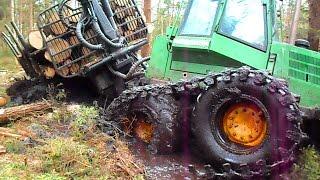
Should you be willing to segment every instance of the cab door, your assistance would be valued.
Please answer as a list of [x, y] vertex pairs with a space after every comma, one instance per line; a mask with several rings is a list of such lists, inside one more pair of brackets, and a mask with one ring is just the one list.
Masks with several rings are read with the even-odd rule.
[[222, 2], [224, 6], [223, 12], [221, 16], [212, 38], [211, 48], [212, 50], [230, 58], [258, 69], [266, 69], [269, 57], [269, 46], [270, 36], [268, 32], [268, 23], [267, 19], [268, 15], [268, 10], [267, 3], [265, 3], [261, 0], [227, 0]]

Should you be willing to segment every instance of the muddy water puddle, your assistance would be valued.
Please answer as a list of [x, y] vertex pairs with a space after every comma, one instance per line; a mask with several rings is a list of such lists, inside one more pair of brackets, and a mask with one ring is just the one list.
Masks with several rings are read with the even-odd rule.
[[152, 154], [144, 142], [133, 142], [129, 145], [131, 150], [137, 159], [145, 165], [147, 179], [152, 179], [150, 180], [157, 179], [161, 180], [174, 179], [185, 180], [198, 179], [202, 179], [205, 174], [205, 170], [204, 168], [205, 164], [201, 162], [191, 155], [191, 153], [187, 150], [182, 152], [178, 152], [170, 155], [164, 155]]

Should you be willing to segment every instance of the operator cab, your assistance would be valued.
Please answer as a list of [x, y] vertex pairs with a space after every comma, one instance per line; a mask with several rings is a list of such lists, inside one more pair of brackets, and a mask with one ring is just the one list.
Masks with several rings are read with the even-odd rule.
[[211, 65], [204, 69], [194, 70], [192, 71], [199, 74], [206, 74], [210, 71], [220, 71], [226, 67], [235, 68], [246, 65], [259, 69], [266, 69], [269, 58], [269, 44], [272, 35], [270, 27], [272, 23], [267, 19], [267, 12], [270, 5], [261, 0], [190, 0], [180, 27], [173, 41], [172, 50], [173, 56], [171, 66], [172, 70], [189, 71], [187, 63], [202, 64]]
[[266, 50], [267, 46], [267, 30], [265, 20], [265, 9], [262, 2], [258, 0], [241, 0], [243, 1], [235, 0], [229, 0], [224, 8], [224, 12], [221, 18], [219, 23], [214, 24], [216, 17], [220, 0], [193, 0], [190, 4], [185, 17], [182, 25], [179, 32], [179, 35], [184, 36], [197, 36], [210, 37], [215, 30], [215, 28], [218, 28], [216, 32], [233, 39], [247, 44], [262, 50]]

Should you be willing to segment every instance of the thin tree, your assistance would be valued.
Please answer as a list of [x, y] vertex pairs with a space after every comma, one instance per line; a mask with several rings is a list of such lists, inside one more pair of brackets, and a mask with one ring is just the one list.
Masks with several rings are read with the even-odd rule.
[[311, 47], [311, 49], [317, 51], [319, 50], [320, 26], [320, 1], [318, 0], [309, 0], [309, 24], [308, 39], [310, 43]]
[[299, 0], [296, 0], [295, 9], [294, 17], [293, 17], [291, 25], [290, 39], [289, 42], [290, 44], [294, 44], [296, 39], [297, 32], [299, 19], [301, 10], [301, 2], [303, 1]]
[[[143, 9], [146, 20], [147, 25], [150, 25], [151, 23], [151, 0], [144, 0], [144, 5]], [[141, 53], [142, 56], [145, 57], [149, 56], [150, 52], [150, 43], [148, 43], [142, 50]], [[150, 35], [148, 35], [149, 42], [150, 42]]]

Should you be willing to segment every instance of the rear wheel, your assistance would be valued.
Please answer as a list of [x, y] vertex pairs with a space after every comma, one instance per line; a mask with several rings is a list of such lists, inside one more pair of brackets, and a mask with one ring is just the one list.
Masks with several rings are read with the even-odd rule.
[[155, 96], [141, 97], [136, 98], [132, 103], [129, 110], [125, 116], [126, 117], [121, 119], [126, 121], [122, 124], [125, 126], [124, 129], [129, 129], [129, 132], [134, 136], [147, 144], [150, 151], [155, 154], [170, 154], [176, 151], [179, 147], [180, 140], [179, 133], [181, 128], [178, 120], [179, 114], [179, 104], [173, 97], [169, 95], [160, 94]]
[[[263, 172], [271, 171], [276, 172], [282, 171], [290, 165], [291, 165], [297, 145], [301, 139], [301, 131], [300, 126], [301, 116], [294, 98], [288, 90], [287, 86], [281, 81], [271, 77], [261, 72], [245, 70], [242, 69], [238, 71], [228, 72], [217, 78], [217, 83], [199, 97], [191, 119], [192, 125], [192, 129], [198, 149], [203, 152], [202, 157], [208, 162], [220, 167], [226, 166], [230, 166], [237, 171], [236, 175], [244, 176], [265, 175]], [[244, 168], [246, 172], [242, 172]]]

